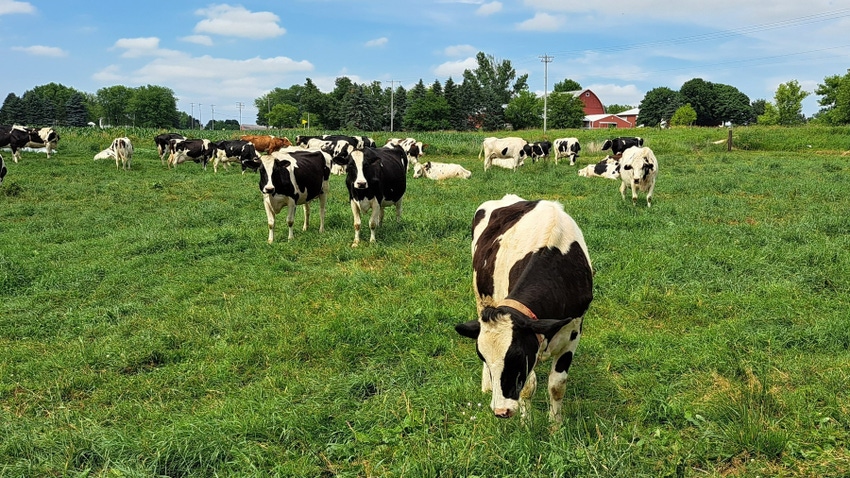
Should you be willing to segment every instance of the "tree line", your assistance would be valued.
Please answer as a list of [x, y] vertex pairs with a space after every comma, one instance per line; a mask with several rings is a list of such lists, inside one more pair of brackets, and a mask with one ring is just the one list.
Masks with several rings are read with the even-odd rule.
[[[389, 87], [377, 81], [360, 85], [345, 77], [337, 78], [332, 92], [322, 93], [309, 77], [303, 85], [277, 88], [254, 100], [258, 124], [278, 128], [309, 127], [330, 130], [393, 131], [478, 130], [530, 129], [543, 127], [545, 109], [546, 124], [554, 129], [580, 128], [584, 117], [583, 104], [575, 93], [582, 90], [581, 85], [570, 78], [557, 82], [545, 100], [529, 90], [527, 74], [519, 76], [509, 60], [498, 60], [479, 51], [475, 70], [464, 70], [460, 83], [450, 77], [443, 83], [437, 80], [426, 86], [422, 79], [409, 90], [392, 82]], [[802, 90], [796, 79], [778, 86], [773, 102], [758, 98], [754, 101], [731, 85], [710, 82], [697, 78], [685, 82], [678, 91], [660, 86], [647, 92], [639, 105], [638, 123], [645, 126], [674, 125], [716, 126], [724, 123], [743, 124], [793, 125], [811, 122], [829, 125], [850, 125], [850, 68], [846, 74], [827, 77], [814, 93], [819, 96], [820, 111], [808, 120], [802, 113], [802, 102], [810, 93]], [[134, 88], [119, 85], [101, 88], [94, 94], [84, 93], [55, 82], [26, 91], [21, 97], [9, 92], [0, 110], [0, 124], [83, 126], [129, 126], [184, 129], [201, 129], [200, 120], [178, 110], [174, 92], [167, 87], [151, 85]], [[231, 119], [206, 122], [205, 129], [240, 129], [239, 122]], [[612, 115], [633, 107], [628, 105], [608, 105], [605, 110]]]

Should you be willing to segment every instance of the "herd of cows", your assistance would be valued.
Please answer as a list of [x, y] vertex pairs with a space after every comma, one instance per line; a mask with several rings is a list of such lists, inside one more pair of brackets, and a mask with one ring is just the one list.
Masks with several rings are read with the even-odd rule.
[[[492, 394], [490, 406], [496, 417], [525, 416], [538, 382], [533, 368], [541, 361], [552, 359], [548, 382], [550, 420], [559, 424], [567, 377], [582, 331], [582, 320], [593, 298], [593, 269], [582, 231], [558, 202], [542, 200], [528, 201], [510, 193], [499, 200], [486, 201], [477, 208], [472, 221], [472, 277], [478, 314], [477, 319], [454, 326], [458, 334], [475, 340], [479, 357], [483, 360], [481, 391]], [[288, 139], [265, 135], [243, 136], [239, 139], [215, 142], [205, 139], [190, 139], [173, 132], [154, 137], [161, 162], [170, 168], [189, 160], [206, 165], [212, 160], [214, 169], [238, 161], [243, 170], [259, 171], [259, 186], [268, 220], [268, 243], [274, 242], [275, 216], [287, 207], [288, 238], [292, 240], [294, 217], [298, 205], [304, 205], [304, 230], [308, 228], [311, 202], [318, 199], [320, 210], [319, 232], [323, 231], [330, 174], [344, 175], [354, 222], [353, 248], [360, 243], [361, 215], [371, 210], [369, 221], [370, 242], [374, 242], [386, 207], [394, 206], [400, 219], [408, 171], [413, 165], [414, 176], [438, 180], [452, 177], [469, 178], [472, 173], [459, 165], [421, 160], [425, 144], [412, 138], [392, 138], [381, 148], [369, 137], [339, 135], [297, 136], [293, 145]], [[580, 176], [621, 179], [620, 192], [624, 200], [626, 187], [631, 187], [633, 203], [637, 201], [637, 191], [644, 191], [649, 208], [658, 170], [658, 161], [640, 137], [622, 137], [606, 140], [601, 150], [611, 152], [602, 160], [577, 171]], [[518, 137], [499, 138], [484, 138], [478, 158], [483, 160], [485, 170], [494, 165], [516, 171], [528, 157], [534, 162], [554, 155], [555, 163], [567, 156], [573, 166], [582, 147], [576, 137], [530, 143]], [[60, 138], [51, 128], [34, 129], [17, 126], [0, 126], [0, 147], [10, 146], [16, 163], [23, 147], [47, 148], [48, 157]], [[131, 169], [133, 148], [130, 138], [120, 137], [93, 159], [115, 159], [117, 169]], [[8, 170], [0, 155], [0, 184]]]

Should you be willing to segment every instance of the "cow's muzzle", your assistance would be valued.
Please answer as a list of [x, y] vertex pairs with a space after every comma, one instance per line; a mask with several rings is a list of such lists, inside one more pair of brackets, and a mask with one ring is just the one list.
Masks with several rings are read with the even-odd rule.
[[493, 410], [495, 416], [499, 418], [511, 418], [515, 413], [515, 411], [511, 409], [503, 408], [498, 408]]
[[354, 183], [354, 187], [357, 189], [365, 189], [368, 187], [368, 183], [364, 181], [359, 181]]
[[263, 192], [267, 194], [274, 195], [275, 193], [275, 188], [273, 187], [268, 187], [264, 188]]

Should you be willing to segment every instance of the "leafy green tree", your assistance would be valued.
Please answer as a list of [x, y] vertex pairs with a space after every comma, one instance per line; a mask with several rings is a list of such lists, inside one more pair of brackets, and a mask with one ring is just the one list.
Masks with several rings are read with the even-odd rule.
[[564, 79], [553, 86], [553, 92], [570, 92], [583, 90], [582, 89], [581, 85], [577, 82], [571, 79]]
[[127, 109], [134, 94], [134, 90], [125, 86], [119, 85], [109, 87], [105, 87], [97, 90], [96, 96], [97, 104], [99, 105], [98, 118], [103, 118], [103, 123], [111, 125], [118, 125], [126, 123], [128, 113]]
[[277, 103], [272, 109], [270, 113], [268, 113], [267, 118], [270, 126], [278, 128], [290, 128], [298, 125], [300, 118], [300, 114], [297, 107], [287, 103]]
[[764, 99], [758, 99], [751, 102], [751, 107], [754, 119], [764, 114], [767, 101]]
[[2, 106], [0, 109], [0, 124], [21, 124], [24, 120], [24, 112], [23, 110], [22, 99], [14, 93], [9, 93], [5, 99]]
[[547, 126], [555, 129], [574, 128], [579, 128], [583, 126], [584, 110], [584, 105], [580, 98], [568, 92], [557, 92], [549, 95], [547, 107]]
[[757, 123], [761, 125], [765, 125], [770, 126], [779, 124], [779, 112], [774, 103], [766, 102], [764, 106], [764, 114], [757, 116]]
[[505, 118], [512, 126], [514, 130], [526, 129], [538, 127], [542, 126], [543, 103], [535, 94], [526, 90], [520, 92], [517, 96], [512, 99], [505, 110]]
[[482, 117], [483, 127], [488, 130], [500, 129], [505, 125], [504, 108], [516, 94], [528, 88], [527, 82], [528, 74], [517, 77], [516, 71], [511, 65], [509, 60], [496, 61], [493, 56], [478, 52], [476, 57], [478, 66], [472, 73], [481, 86], [481, 93], [477, 110]]
[[810, 93], [803, 90], [797, 80], [792, 80], [788, 82], [780, 84], [777, 89], [775, 95], [775, 105], [778, 111], [780, 125], [799, 125], [805, 123], [805, 117], [802, 113], [802, 102]]
[[850, 69], [848, 69], [846, 74], [826, 77], [823, 84], [819, 84], [815, 91], [816, 95], [820, 96], [818, 103], [821, 107], [816, 116], [818, 121], [828, 125], [845, 125], [850, 124]]
[[162, 128], [169, 128], [176, 127], [178, 118], [176, 106], [177, 102], [172, 90], [163, 86], [147, 85], [136, 89], [133, 96], [130, 100], [127, 110], [127, 120], [131, 125], [139, 127]]
[[675, 111], [670, 120], [670, 126], [690, 126], [696, 121], [697, 117], [696, 111], [692, 108], [690, 104], [686, 104]]
[[666, 87], [657, 87], [647, 92], [639, 106], [640, 110], [637, 120], [637, 124], [644, 124], [648, 126], [658, 126], [662, 119], [669, 121], [676, 110], [684, 104], [681, 96], [678, 92]]
[[714, 117], [716, 121], [724, 122], [729, 121], [735, 124], [748, 124], [754, 122], [756, 117], [753, 112], [749, 97], [736, 88], [729, 85], [714, 83], [712, 85], [714, 92], [714, 102], [713, 107]]
[[714, 109], [714, 90], [711, 83], [703, 80], [699, 78], [695, 78], [684, 83], [679, 91], [685, 104], [690, 104], [697, 113], [697, 119], [695, 124], [702, 126], [715, 126], [718, 122], [715, 116]]
[[606, 113], [611, 114], [617, 114], [634, 108], [633, 106], [625, 105], [613, 104], [605, 106]]
[[328, 101], [327, 94], [321, 92], [311, 79], [307, 78], [300, 97], [300, 109], [302, 118], [306, 119], [306, 117], [309, 113], [309, 121], [311, 127], [318, 127], [326, 124], [326, 106]]
[[422, 98], [410, 103], [405, 111], [404, 122], [406, 130], [413, 131], [432, 131], [450, 129], [449, 114], [449, 107], [445, 98], [436, 94], [433, 90], [429, 89]]

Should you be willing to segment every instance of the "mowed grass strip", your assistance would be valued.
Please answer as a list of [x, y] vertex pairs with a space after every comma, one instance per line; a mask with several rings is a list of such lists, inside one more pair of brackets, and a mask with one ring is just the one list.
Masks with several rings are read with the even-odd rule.
[[[11, 163], [0, 197], [0, 475], [179, 476], [840, 476], [850, 472], [848, 398], [850, 331], [847, 320], [850, 263], [849, 168], [840, 139], [847, 129], [734, 128], [735, 151], [716, 143], [728, 130], [701, 129], [617, 131], [645, 137], [661, 163], [653, 208], [621, 200], [616, 181], [576, 176], [577, 166], [529, 161], [516, 172], [494, 168], [484, 173], [477, 149], [486, 134], [434, 133], [415, 135], [429, 144], [427, 160], [460, 163], [473, 172], [472, 179], [440, 182], [410, 178], [401, 222], [389, 208], [375, 242], [352, 249], [353, 227], [343, 177], [332, 176], [325, 233], [318, 234], [318, 204], [308, 230], [302, 232], [303, 212], [299, 207], [294, 240], [285, 241], [285, 216], [278, 216], [278, 241], [269, 245], [257, 175], [231, 167], [216, 174], [190, 162], [168, 170], [155, 154], [152, 130], [64, 130], [56, 158], [26, 151], [20, 164]], [[528, 422], [495, 420], [480, 387], [480, 363], [473, 343], [456, 335], [453, 324], [474, 318], [470, 250], [472, 213], [481, 202], [507, 194], [560, 201], [583, 229], [595, 270], [595, 295], [567, 387], [563, 425], [553, 429], [547, 421], [546, 366], [538, 368], [540, 387]], [[114, 137], [127, 135], [137, 148], [131, 172], [116, 171], [114, 162], [91, 160]], [[590, 146], [612, 135], [603, 131], [549, 131], [547, 137], [577, 136], [584, 143], [579, 168], [604, 156]], [[510, 133], [531, 140], [544, 136], [538, 131]], [[222, 140], [231, 132], [192, 132]], [[381, 144], [390, 134], [373, 135]]]

